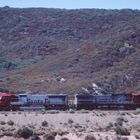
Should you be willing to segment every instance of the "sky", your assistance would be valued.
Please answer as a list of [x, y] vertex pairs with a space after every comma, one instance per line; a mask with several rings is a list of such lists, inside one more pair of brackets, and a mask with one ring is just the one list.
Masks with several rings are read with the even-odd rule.
[[23, 8], [30, 7], [38, 7], [55, 8], [61, 8], [72, 9], [89, 8], [109, 9], [121, 9], [125, 8], [136, 9], [140, 9], [140, 0], [0, 0], [0, 7], [8, 6], [13, 7]]

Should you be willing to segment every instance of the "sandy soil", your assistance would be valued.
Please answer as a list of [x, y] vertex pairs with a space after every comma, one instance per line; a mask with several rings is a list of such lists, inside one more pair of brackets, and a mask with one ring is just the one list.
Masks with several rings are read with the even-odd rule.
[[[77, 111], [70, 113], [71, 112], [53, 111], [49, 111], [45, 112], [1, 112], [0, 115], [0, 121], [3, 121], [7, 124], [2, 125], [1, 123], [0, 126], [0, 135], [2, 134], [1, 130], [6, 129], [3, 131], [11, 130], [9, 129], [14, 128], [14, 131], [23, 126], [27, 126], [30, 128], [39, 135], [42, 140], [43, 140], [43, 136], [45, 133], [54, 131], [58, 133], [55, 138], [57, 140], [61, 140], [61, 138], [66, 137], [70, 139], [68, 140], [85, 140], [86, 135], [94, 135], [94, 137], [98, 140], [118, 140], [123, 138], [124, 137], [129, 139], [130, 140], [137, 140], [139, 136], [140, 136], [140, 113], [136, 111]], [[118, 122], [119, 124], [118, 120], [122, 120], [123, 126], [129, 130], [131, 134], [129, 135], [131, 136], [121, 136], [117, 135], [114, 129], [116, 126]], [[16, 140], [20, 139], [22, 140], [22, 138], [17, 138], [6, 136], [1, 136], [1, 140]], [[43, 121], [47, 121], [49, 125], [45, 127], [41, 125]], [[8, 125], [7, 121], [11, 121], [10, 120], [14, 122], [13, 126]], [[64, 134], [59, 134], [59, 133], [63, 133]], [[137, 139], [136, 138], [137, 135]]]

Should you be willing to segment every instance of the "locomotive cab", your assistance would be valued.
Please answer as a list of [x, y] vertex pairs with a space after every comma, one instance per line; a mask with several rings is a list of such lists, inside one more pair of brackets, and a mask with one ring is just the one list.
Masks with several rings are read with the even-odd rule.
[[18, 98], [13, 98], [11, 102], [12, 105], [18, 105], [16, 106], [25, 105], [27, 101], [27, 94], [20, 94], [19, 93]]
[[134, 93], [132, 94], [133, 100], [133, 102], [135, 106], [135, 108], [140, 108], [140, 93]]
[[82, 93], [75, 95], [75, 105], [76, 109], [79, 109], [77, 110], [82, 109], [93, 109], [94, 108], [93, 103], [93, 95], [85, 93]]
[[6, 94], [2, 93], [1, 95], [0, 93], [0, 110], [10, 110], [11, 108], [11, 102], [13, 99], [17, 99], [18, 97], [14, 95], [10, 94]]

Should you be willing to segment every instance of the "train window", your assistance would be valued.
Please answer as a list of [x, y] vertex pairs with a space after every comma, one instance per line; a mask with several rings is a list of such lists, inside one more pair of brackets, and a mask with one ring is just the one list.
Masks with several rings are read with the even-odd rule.
[[9, 98], [6, 96], [2, 96], [3, 101], [4, 100], [7, 100]]
[[20, 97], [27, 97], [27, 95], [20, 95]]
[[17, 98], [12, 98], [11, 101], [14, 102], [18, 102], [20, 100]]

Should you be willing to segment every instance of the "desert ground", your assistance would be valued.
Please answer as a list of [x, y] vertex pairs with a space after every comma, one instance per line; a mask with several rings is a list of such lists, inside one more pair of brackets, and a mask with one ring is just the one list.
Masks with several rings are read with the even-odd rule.
[[[139, 110], [131, 111], [104, 111], [98, 110], [90, 111], [84, 110], [76, 111], [72, 110], [66, 111], [57, 111], [52, 110], [48, 111], [28, 111], [22, 112], [19, 111], [15, 112], [0, 112], [0, 140], [22, 140], [25, 138], [29, 140], [65, 140], [135, 140], [140, 139], [140, 112]], [[19, 132], [25, 128], [28, 132], [22, 133]], [[28, 136], [27, 137], [29, 131], [32, 131], [31, 135]]]

